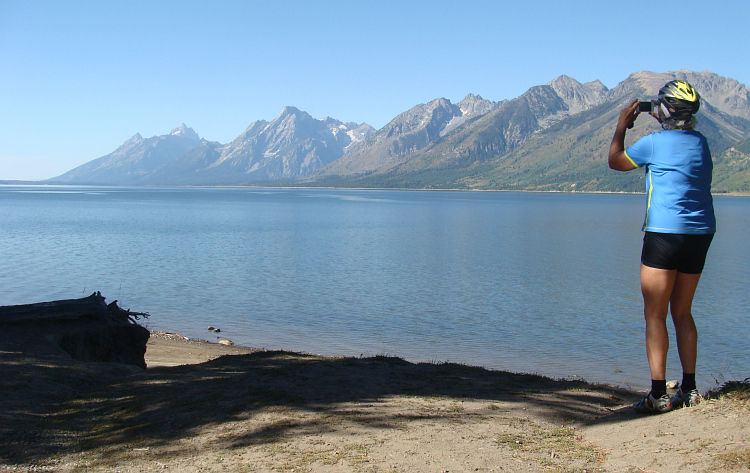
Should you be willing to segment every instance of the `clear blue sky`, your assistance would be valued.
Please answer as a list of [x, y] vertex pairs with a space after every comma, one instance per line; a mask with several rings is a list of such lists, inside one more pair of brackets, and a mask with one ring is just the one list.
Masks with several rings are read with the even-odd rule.
[[709, 70], [747, 84], [750, 79], [747, 27], [750, 1], [529, 1], [338, 1], [191, 1], [151, 0], [42, 1], [0, 0], [0, 179], [46, 179], [111, 152], [137, 132], [145, 137], [166, 134], [184, 122], [205, 139], [228, 143], [255, 120], [272, 120], [289, 104], [320, 118], [330, 116], [342, 121], [365, 122], [377, 128], [417, 104], [444, 97], [455, 103], [471, 92], [493, 101], [515, 98], [532, 86], [546, 83], [563, 73], [583, 82], [599, 79], [610, 89], [636, 71]]

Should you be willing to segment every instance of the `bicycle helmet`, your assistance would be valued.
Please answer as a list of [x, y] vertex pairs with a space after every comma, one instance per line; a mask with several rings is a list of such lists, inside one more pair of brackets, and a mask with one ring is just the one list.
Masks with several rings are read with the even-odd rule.
[[690, 84], [681, 80], [673, 80], [664, 85], [659, 91], [657, 100], [661, 106], [662, 112], [666, 118], [674, 117], [675, 118], [684, 118], [694, 114], [698, 111], [700, 104], [700, 96]]

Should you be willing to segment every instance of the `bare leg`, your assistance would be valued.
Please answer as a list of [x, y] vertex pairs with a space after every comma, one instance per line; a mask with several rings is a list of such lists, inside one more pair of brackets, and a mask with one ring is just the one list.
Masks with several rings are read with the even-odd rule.
[[646, 348], [652, 380], [666, 380], [666, 364], [669, 341], [666, 323], [671, 296], [677, 277], [677, 270], [663, 270], [641, 265], [641, 286], [644, 302], [644, 313], [646, 324]]
[[697, 340], [698, 336], [697, 331], [691, 311], [693, 299], [701, 274], [687, 274], [678, 272], [675, 281], [671, 296], [671, 313], [676, 332], [676, 336], [679, 355], [684, 373], [695, 373], [696, 368], [697, 348]]

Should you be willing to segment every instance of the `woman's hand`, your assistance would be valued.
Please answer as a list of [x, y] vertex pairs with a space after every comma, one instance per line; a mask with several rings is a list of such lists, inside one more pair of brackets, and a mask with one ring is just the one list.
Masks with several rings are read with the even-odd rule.
[[638, 110], [638, 100], [634, 100], [625, 108], [621, 110], [618, 121], [618, 128], [627, 129], [632, 128], [637, 117], [639, 113]]

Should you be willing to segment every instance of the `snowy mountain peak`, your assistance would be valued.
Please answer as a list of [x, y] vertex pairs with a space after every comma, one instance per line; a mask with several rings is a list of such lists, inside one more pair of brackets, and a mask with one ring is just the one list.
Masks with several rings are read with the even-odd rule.
[[200, 140], [199, 136], [192, 128], [188, 127], [183, 123], [181, 125], [170, 132], [170, 135], [179, 136], [190, 139]]

